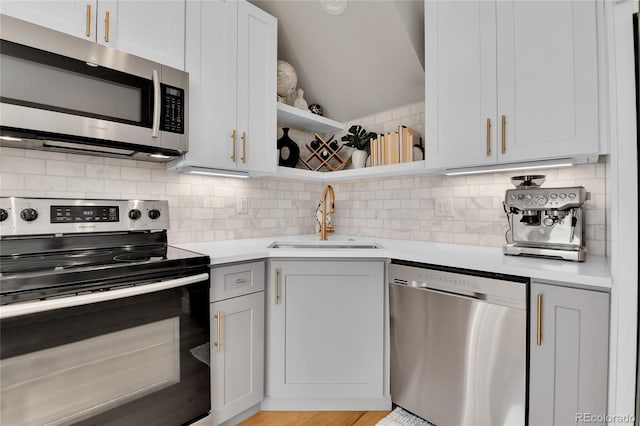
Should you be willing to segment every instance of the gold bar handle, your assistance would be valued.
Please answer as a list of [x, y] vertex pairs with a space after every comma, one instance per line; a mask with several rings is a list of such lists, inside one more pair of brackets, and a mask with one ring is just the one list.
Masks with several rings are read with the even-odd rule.
[[236, 160], [236, 154], [235, 156], [236, 150], [236, 130], [234, 129], [231, 134], [232, 144], [233, 142], [232, 153], [232, 154], [230, 158], [234, 163]]
[[222, 315], [221, 311], [217, 311], [215, 317], [217, 320], [217, 341], [215, 344], [217, 347], [217, 352], [221, 352], [222, 350]]
[[279, 287], [279, 283], [280, 273], [279, 268], [276, 268], [275, 271], [275, 303], [276, 305], [279, 304], [280, 298]]
[[109, 11], [105, 11], [105, 26], [104, 37], [104, 41], [108, 43], [109, 42], [110, 28], [110, 13]]
[[542, 345], [541, 344], [542, 338], [542, 294], [538, 294], [537, 297], [537, 330], [536, 341], [538, 346]]
[[506, 152], [506, 115], [502, 115], [501, 120], [502, 118], [502, 154], [505, 154]]
[[242, 155], [241, 160], [243, 164], [246, 164], [246, 141], [247, 137], [246, 136], [246, 132], [243, 131], [241, 139], [242, 139]]
[[89, 4], [87, 4], [86, 11], [86, 37], [90, 37], [91, 35], [91, 5]]
[[486, 124], [486, 154], [487, 156], [491, 156], [491, 119], [487, 117]]

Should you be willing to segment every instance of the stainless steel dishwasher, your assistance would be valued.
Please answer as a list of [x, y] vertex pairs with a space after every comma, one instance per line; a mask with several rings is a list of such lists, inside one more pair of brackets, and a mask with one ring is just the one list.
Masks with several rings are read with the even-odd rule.
[[438, 426], [477, 426], [524, 425], [526, 411], [527, 279], [479, 273], [408, 262], [393, 261], [389, 267], [391, 332], [391, 396], [394, 403]]

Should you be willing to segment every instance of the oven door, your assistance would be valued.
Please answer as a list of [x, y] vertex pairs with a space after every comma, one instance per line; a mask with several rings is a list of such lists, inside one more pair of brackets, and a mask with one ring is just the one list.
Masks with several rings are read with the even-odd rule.
[[[207, 416], [210, 410], [209, 329], [209, 282], [207, 272], [197, 275], [150, 284], [82, 295], [2, 306], [0, 312], [0, 424], [13, 425], [73, 424], [84, 425], [106, 424], [126, 426], [144, 424], [177, 426], [191, 423]], [[45, 310], [47, 303], [52, 310]]]

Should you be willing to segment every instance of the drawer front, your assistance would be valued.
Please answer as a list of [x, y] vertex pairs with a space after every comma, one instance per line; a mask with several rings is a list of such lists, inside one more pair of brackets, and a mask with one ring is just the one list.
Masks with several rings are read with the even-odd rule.
[[265, 270], [265, 265], [264, 261], [247, 263], [233, 264], [225, 266], [213, 267], [211, 270], [211, 284], [210, 301], [213, 302], [264, 290]]

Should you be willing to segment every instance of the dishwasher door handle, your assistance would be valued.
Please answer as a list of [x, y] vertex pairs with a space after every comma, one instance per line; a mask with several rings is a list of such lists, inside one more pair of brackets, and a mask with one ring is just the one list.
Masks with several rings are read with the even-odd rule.
[[463, 290], [449, 291], [437, 288], [430, 286], [425, 283], [418, 283], [414, 281], [410, 284], [403, 284], [391, 282], [390, 284], [397, 285], [419, 290], [425, 291], [429, 291], [445, 295], [455, 296], [464, 298], [468, 298], [483, 301], [487, 301], [488, 299], [487, 295], [483, 293], [476, 292]]

